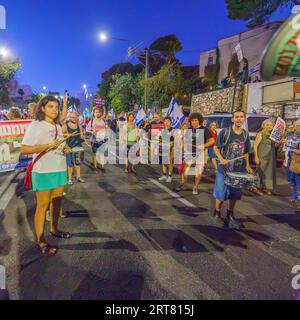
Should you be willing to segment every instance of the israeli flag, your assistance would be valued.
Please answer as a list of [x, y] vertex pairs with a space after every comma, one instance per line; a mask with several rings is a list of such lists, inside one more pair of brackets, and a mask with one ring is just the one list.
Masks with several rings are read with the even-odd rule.
[[261, 63], [259, 63], [253, 67], [249, 70], [249, 76], [254, 75], [252, 74], [256, 73], [260, 71]]
[[135, 125], [139, 126], [147, 119], [147, 115], [144, 110], [142, 106], [140, 106], [137, 113], [134, 123], [135, 123]]
[[147, 117], [150, 121], [153, 120], [154, 117], [152, 112], [151, 111], [149, 112], [148, 113]]
[[180, 128], [180, 127], [183, 122], [185, 118], [184, 114], [182, 113], [182, 109], [177, 103], [174, 97], [173, 96], [169, 107], [167, 111], [167, 116], [168, 114], [171, 118], [172, 122], [172, 127], [175, 129]]

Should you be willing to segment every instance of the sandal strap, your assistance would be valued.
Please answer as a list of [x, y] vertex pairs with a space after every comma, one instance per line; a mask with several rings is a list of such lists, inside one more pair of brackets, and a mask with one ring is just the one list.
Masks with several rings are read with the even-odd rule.
[[[57, 248], [49, 245], [50, 244], [46, 244], [42, 245], [38, 245], [38, 246], [40, 250], [43, 255], [53, 255], [57, 253]], [[53, 251], [54, 249], [54, 253]]]
[[51, 235], [56, 238], [65, 239], [70, 239], [72, 237], [71, 233], [67, 232], [58, 231], [55, 233], [50, 232]]

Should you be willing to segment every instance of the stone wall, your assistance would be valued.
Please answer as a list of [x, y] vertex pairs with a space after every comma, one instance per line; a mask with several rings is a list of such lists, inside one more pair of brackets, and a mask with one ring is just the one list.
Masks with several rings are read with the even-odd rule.
[[[199, 112], [203, 114], [210, 114], [216, 112], [232, 112], [232, 105], [234, 90], [234, 86], [229, 88], [210, 92], [192, 96], [191, 112]], [[246, 106], [243, 107], [243, 87], [237, 87], [235, 99], [234, 110], [238, 109], [242, 109], [246, 112]]]

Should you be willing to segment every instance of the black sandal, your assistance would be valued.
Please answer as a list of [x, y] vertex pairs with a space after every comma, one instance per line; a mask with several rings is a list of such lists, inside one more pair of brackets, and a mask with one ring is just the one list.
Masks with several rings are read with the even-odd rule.
[[58, 232], [54, 233], [50, 232], [50, 235], [53, 237], [61, 239], [68, 239], [72, 238], [72, 234], [68, 232], [56, 231]]
[[57, 253], [58, 249], [57, 247], [51, 246], [48, 244], [44, 244], [42, 245], [38, 244], [38, 247], [41, 253], [45, 256], [50, 255], [48, 256], [55, 255]]

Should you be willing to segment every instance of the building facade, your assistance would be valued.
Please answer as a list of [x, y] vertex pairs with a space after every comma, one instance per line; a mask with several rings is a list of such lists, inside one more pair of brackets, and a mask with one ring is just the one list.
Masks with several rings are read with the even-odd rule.
[[[260, 63], [263, 52], [272, 37], [277, 30], [281, 26], [282, 22], [271, 22], [273, 23], [243, 32], [239, 34], [221, 39], [218, 42], [220, 68], [219, 77], [219, 83], [228, 76], [228, 66], [233, 56], [236, 52], [236, 47], [239, 43], [243, 55], [248, 61], [250, 69], [256, 66]], [[201, 53], [200, 58], [200, 64], [199, 69], [200, 77], [204, 77], [205, 67], [208, 65], [216, 63], [217, 55], [217, 49], [213, 49]], [[258, 71], [254, 74], [259, 76], [259, 75]]]

